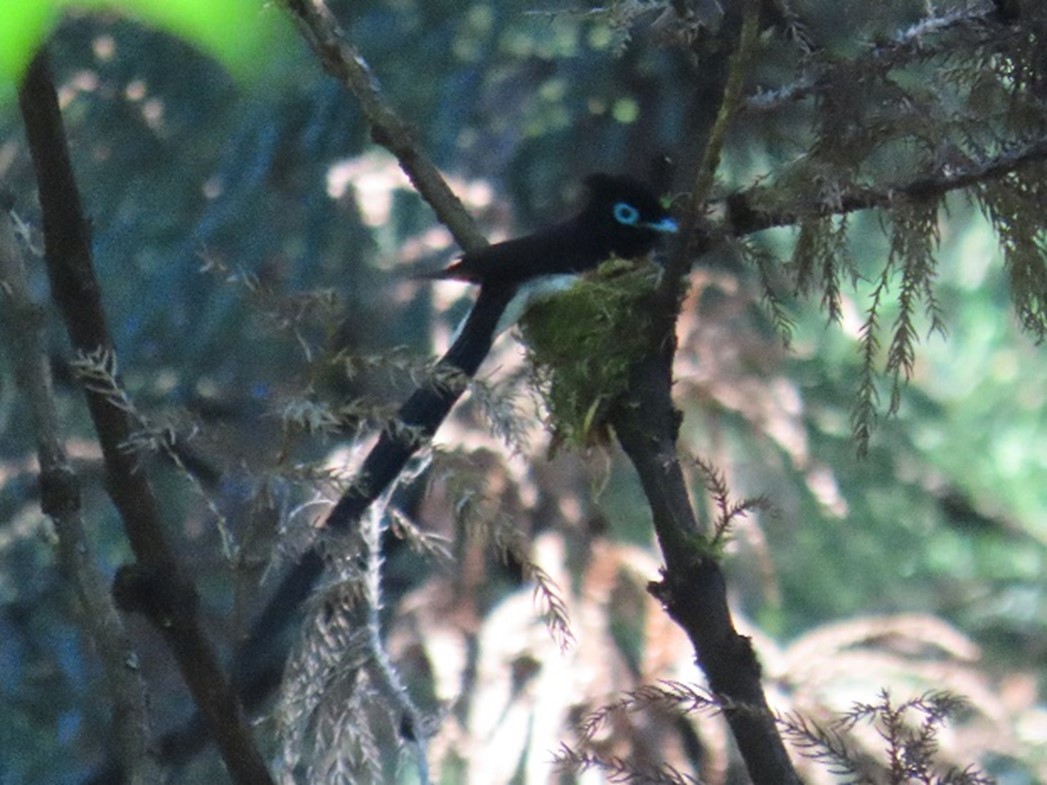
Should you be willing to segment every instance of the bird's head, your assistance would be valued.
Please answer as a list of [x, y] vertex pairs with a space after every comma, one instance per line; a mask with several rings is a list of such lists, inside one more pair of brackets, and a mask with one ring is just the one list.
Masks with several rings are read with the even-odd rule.
[[623, 258], [632, 258], [648, 253], [663, 235], [678, 231], [677, 224], [652, 191], [642, 183], [628, 176], [604, 174], [592, 174], [585, 179], [590, 198], [580, 217], [588, 226], [608, 252]]

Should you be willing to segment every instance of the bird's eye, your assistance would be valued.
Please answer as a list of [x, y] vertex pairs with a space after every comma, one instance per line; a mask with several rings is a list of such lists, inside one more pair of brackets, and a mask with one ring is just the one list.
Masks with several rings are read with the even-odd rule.
[[619, 202], [614, 205], [613, 210], [613, 214], [616, 221], [621, 224], [629, 226], [637, 224], [639, 220], [640, 216], [639, 210], [631, 205], [624, 202]]

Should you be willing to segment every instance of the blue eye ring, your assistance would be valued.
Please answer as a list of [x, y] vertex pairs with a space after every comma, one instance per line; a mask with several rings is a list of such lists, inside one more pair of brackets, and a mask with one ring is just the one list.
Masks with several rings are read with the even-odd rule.
[[618, 223], [628, 226], [632, 226], [638, 223], [640, 218], [640, 214], [638, 209], [627, 203], [623, 202], [617, 202], [613, 208], [613, 216]]

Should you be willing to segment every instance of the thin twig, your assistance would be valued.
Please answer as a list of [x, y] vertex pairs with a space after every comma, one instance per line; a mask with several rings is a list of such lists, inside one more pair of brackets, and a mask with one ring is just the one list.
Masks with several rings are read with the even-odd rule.
[[758, 93], [747, 98], [741, 110], [747, 113], [764, 113], [795, 104], [840, 81], [841, 70], [846, 69], [856, 74], [872, 72], [883, 73], [918, 60], [925, 61], [941, 54], [951, 52], [950, 47], [929, 45], [926, 40], [930, 36], [938, 36], [958, 30], [970, 32], [982, 39], [988, 39], [994, 32], [990, 24], [996, 11], [992, 10], [959, 10], [937, 17], [929, 17], [903, 31], [891, 40], [871, 46], [852, 61], [842, 62], [828, 58], [813, 65], [811, 71], [793, 83]]
[[417, 140], [415, 130], [405, 122], [381, 94], [377, 80], [360, 51], [348, 40], [323, 0], [285, 0], [286, 7], [326, 71], [348, 87], [357, 99], [370, 125], [373, 139], [392, 153], [419, 193], [430, 205], [464, 252], [487, 246], [487, 241], [477, 229], [473, 220]]

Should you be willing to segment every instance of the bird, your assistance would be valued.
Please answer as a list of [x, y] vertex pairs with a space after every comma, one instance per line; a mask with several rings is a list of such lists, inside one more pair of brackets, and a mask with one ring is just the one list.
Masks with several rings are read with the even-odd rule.
[[579, 276], [613, 257], [628, 259], [644, 256], [651, 251], [663, 236], [678, 232], [678, 225], [651, 190], [632, 176], [597, 173], [584, 178], [589, 197], [581, 211], [573, 217], [528, 235], [467, 252], [443, 270], [425, 274], [423, 278], [456, 280], [479, 285], [477, 300], [459, 329], [444, 359], [469, 376], [474, 375], [497, 335], [516, 323], [531, 305], [571, 286]]
[[[594, 174], [584, 179], [589, 198], [576, 216], [525, 236], [466, 252], [446, 268], [417, 277], [458, 280], [480, 286], [477, 298], [430, 380], [418, 387], [397, 411], [397, 427], [384, 428], [362, 464], [356, 482], [352, 482], [326, 517], [322, 527], [331, 532], [345, 531], [355, 524], [371, 505], [394, 482], [413, 455], [432, 437], [465, 388], [461, 381], [473, 377], [489, 351], [495, 338], [519, 318], [529, 305], [566, 288], [581, 275], [613, 257], [634, 258], [650, 253], [661, 238], [678, 230], [676, 223], [648, 186], [626, 175]], [[320, 549], [315, 546], [304, 553], [284, 577], [239, 647], [234, 663], [234, 683], [248, 706], [258, 701], [257, 691], [286, 655], [276, 643], [317, 584], [326, 564]]]

